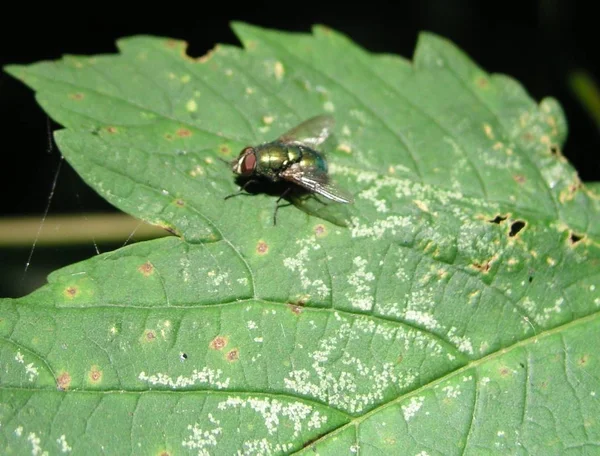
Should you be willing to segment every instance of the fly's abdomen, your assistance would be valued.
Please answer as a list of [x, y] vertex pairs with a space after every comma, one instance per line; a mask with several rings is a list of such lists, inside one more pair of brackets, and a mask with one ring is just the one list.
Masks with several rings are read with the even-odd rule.
[[327, 165], [325, 160], [323, 156], [317, 152], [309, 149], [304, 149], [300, 162], [300, 167], [304, 169], [314, 168], [322, 171], [327, 172]]

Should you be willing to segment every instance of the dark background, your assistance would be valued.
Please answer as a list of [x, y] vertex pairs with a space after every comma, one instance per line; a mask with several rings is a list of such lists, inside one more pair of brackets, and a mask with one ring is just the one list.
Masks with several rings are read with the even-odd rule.
[[[421, 0], [390, 2], [385, 7], [371, 1], [360, 5], [294, 2], [288, 0], [277, 3], [254, 2], [188, 3], [149, 3], [126, 10], [129, 5], [85, 2], [74, 6], [43, 6], [23, 5], [22, 10], [9, 11], [0, 18], [0, 65], [11, 63], [27, 64], [46, 59], [58, 59], [64, 54], [116, 53], [115, 39], [141, 33], [165, 36], [187, 40], [191, 56], [201, 56], [217, 42], [239, 44], [229, 27], [230, 20], [239, 20], [266, 27], [306, 32], [316, 23], [327, 25], [347, 35], [369, 51], [394, 53], [411, 58], [419, 30], [428, 30], [452, 40], [487, 71], [505, 73], [518, 79], [536, 100], [548, 95], [556, 97], [565, 110], [569, 125], [569, 136], [563, 152], [576, 168], [583, 180], [600, 180], [600, 129], [569, 88], [569, 75], [575, 70], [586, 70], [597, 82], [600, 78], [600, 63], [598, 57], [598, 21], [583, 1], [561, 0], [487, 2], [459, 0]], [[56, 168], [60, 159], [58, 151], [49, 151], [49, 128], [55, 128], [35, 101], [33, 92], [3, 72], [0, 76], [0, 117], [2, 158], [0, 186], [1, 197], [0, 214], [2, 218], [27, 214], [41, 217], [46, 207]], [[35, 251], [30, 268], [24, 281], [22, 275], [30, 248], [1, 249], [0, 254], [0, 296], [19, 296], [43, 283], [48, 272], [75, 261], [95, 255], [95, 247], [91, 244], [86, 246], [40, 248]], [[86, 186], [65, 161], [62, 167], [49, 214], [115, 210]], [[100, 250], [105, 251], [119, 246], [101, 245]]]

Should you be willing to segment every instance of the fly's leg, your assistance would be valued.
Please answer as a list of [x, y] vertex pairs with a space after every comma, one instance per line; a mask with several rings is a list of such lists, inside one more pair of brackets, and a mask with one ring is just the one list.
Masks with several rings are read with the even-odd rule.
[[238, 192], [234, 193], [229, 195], [224, 198], [226, 200], [232, 197], [237, 196], [238, 196], [244, 193], [245, 190], [250, 184], [258, 182], [257, 180], [249, 180], [242, 186]]
[[290, 192], [291, 188], [292, 187], [288, 187], [281, 195], [276, 202], [276, 204], [273, 216], [273, 221], [274, 227], [276, 224], [276, 220], [277, 212], [280, 207], [279, 202], [280, 201]]

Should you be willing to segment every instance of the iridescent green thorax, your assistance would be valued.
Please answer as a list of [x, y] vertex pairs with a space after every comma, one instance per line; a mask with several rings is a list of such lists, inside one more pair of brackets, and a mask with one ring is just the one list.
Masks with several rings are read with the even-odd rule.
[[279, 180], [278, 174], [289, 167], [294, 164], [299, 164], [302, 169], [308, 169], [315, 168], [327, 173], [327, 165], [323, 156], [318, 152], [305, 146], [289, 144], [285, 144], [279, 141], [276, 141], [256, 147], [257, 166], [256, 171], [260, 174], [264, 174], [274, 180]]

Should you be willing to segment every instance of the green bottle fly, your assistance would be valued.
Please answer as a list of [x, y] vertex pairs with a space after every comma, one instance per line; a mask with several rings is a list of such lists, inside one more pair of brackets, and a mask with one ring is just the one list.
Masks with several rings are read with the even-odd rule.
[[[273, 182], [286, 181], [323, 196], [338, 203], [353, 203], [353, 197], [330, 182], [327, 163], [324, 155], [316, 149], [329, 137], [334, 124], [334, 119], [330, 116], [317, 116], [309, 119], [285, 133], [274, 141], [253, 147], [245, 147], [237, 158], [231, 162], [232, 170], [235, 174], [249, 178], [265, 178]], [[291, 189], [289, 187], [280, 199]]]

